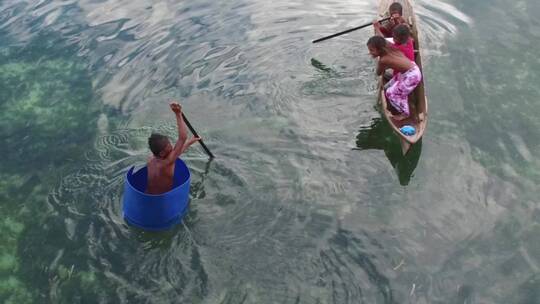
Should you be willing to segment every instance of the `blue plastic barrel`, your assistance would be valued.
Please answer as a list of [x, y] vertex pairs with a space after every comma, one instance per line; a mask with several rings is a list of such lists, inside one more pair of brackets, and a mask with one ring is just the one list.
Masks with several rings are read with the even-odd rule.
[[148, 230], [165, 230], [181, 222], [188, 209], [189, 201], [190, 179], [190, 173], [188, 168], [182, 160], [177, 159], [175, 164], [174, 181], [173, 188], [169, 191], [165, 193], [157, 195], [146, 194], [147, 180], [147, 167], [145, 166], [133, 174], [134, 167], [130, 168], [126, 175], [124, 190], [123, 207], [124, 218], [130, 224]]

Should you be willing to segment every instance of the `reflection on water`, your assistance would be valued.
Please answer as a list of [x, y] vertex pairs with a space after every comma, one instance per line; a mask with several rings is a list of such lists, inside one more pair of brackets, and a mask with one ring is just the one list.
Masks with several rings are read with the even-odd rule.
[[[0, 1], [0, 137], [3, 142], [0, 166], [0, 229], [0, 301], [18, 303], [488, 303], [538, 303], [539, 240], [538, 171], [538, 88], [530, 85], [537, 79], [535, 50], [538, 23], [532, 14], [539, 5], [531, 0], [511, 4], [501, 1], [420, 1], [416, 3], [427, 60], [425, 68], [431, 119], [425, 138], [403, 158], [397, 138], [375, 108], [376, 81], [373, 62], [364, 46], [372, 30], [361, 30], [313, 46], [312, 40], [374, 19], [375, 1], [187, 1]], [[199, 146], [191, 148], [185, 159], [192, 173], [190, 211], [182, 224], [167, 232], [151, 233], [127, 226], [121, 216], [122, 178], [129, 167], [143, 165], [149, 153], [146, 140], [153, 130], [177, 137], [167, 100], [179, 97], [187, 114], [218, 158], [209, 163]]]
[[396, 171], [401, 185], [404, 186], [408, 185], [420, 158], [422, 146], [422, 142], [421, 140], [416, 144], [412, 146], [409, 152], [405, 155], [402, 154], [399, 139], [393, 132], [389, 124], [382, 118], [378, 118], [373, 120], [370, 126], [360, 129], [359, 133], [356, 138], [356, 145], [361, 150], [368, 150], [370, 149], [383, 150], [386, 156]]
[[[442, 38], [448, 35], [455, 35], [459, 33], [459, 29], [465, 25], [469, 27], [475, 26], [472, 18], [457, 8], [451, 3], [441, 1], [425, 0], [417, 0], [415, 9], [420, 23], [419, 27], [421, 31], [420, 36], [422, 46], [426, 45], [430, 46], [423, 50], [423, 59], [427, 59], [428, 63], [432, 56], [440, 56], [445, 55], [448, 40]], [[464, 31], [468, 30], [465, 27]]]

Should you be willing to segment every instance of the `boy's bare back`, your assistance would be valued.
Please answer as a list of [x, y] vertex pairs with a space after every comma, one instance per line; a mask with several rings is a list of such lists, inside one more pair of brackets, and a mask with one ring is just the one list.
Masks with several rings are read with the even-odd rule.
[[392, 69], [399, 72], [405, 72], [409, 70], [415, 66], [405, 55], [400, 52], [395, 52], [393, 53], [389, 53], [384, 55], [380, 57], [379, 63], [378, 63], [382, 70], [388, 69]]
[[151, 156], [147, 164], [148, 172], [148, 181], [146, 193], [151, 194], [161, 194], [167, 192], [172, 189], [174, 181], [174, 175], [175, 163], [168, 164], [168, 163], [164, 161], [153, 156]]

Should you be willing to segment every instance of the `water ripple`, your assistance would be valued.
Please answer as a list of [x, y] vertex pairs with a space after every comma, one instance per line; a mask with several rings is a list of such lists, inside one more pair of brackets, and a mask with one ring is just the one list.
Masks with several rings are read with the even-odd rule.
[[[374, 132], [381, 138], [374, 146], [362, 145], [362, 135], [378, 127], [373, 121], [379, 116], [375, 104], [376, 81], [373, 76], [373, 62], [364, 47], [371, 30], [360, 31], [313, 46], [312, 40], [374, 19], [376, 4], [371, 1], [303, 1], [239, 2], [201, 1], [194, 2], [104, 0], [50, 1], [5, 1], [0, 4], [0, 28], [15, 45], [54, 31], [87, 62], [96, 96], [107, 115], [102, 114], [93, 147], [82, 159], [81, 167], [64, 175], [47, 200], [47, 214], [37, 242], [29, 244], [25, 252], [40, 253], [38, 266], [47, 265], [47, 281], [42, 283], [43, 297], [53, 302], [76, 298], [72, 280], [58, 278], [61, 264], [74, 267], [78, 279], [92, 288], [84, 289], [98, 302], [135, 303], [139, 302], [282, 303], [399, 303], [445, 299], [458, 278], [444, 279], [433, 268], [454, 262], [452, 251], [462, 239], [476, 240], [493, 227], [506, 207], [501, 202], [514, 202], [519, 189], [491, 177], [469, 157], [468, 147], [455, 144], [455, 137], [431, 134], [423, 153], [427, 159], [417, 167], [418, 177], [410, 178], [419, 159], [408, 168], [405, 186], [400, 177], [401, 163], [395, 161], [389, 131]], [[133, 164], [143, 165], [148, 154], [146, 139], [152, 128], [143, 126], [162, 123], [164, 103], [169, 97], [181, 98], [186, 109], [204, 125], [204, 134], [218, 158], [208, 164], [199, 148], [194, 148], [185, 156], [192, 173], [191, 206], [183, 224], [168, 232], [150, 233], [127, 226], [120, 214], [124, 174]], [[416, 7], [424, 37], [424, 46], [431, 56], [443, 55], [447, 37], [474, 23], [455, 7], [441, 1], [419, 1]], [[519, 157], [530, 161], [534, 154], [521, 136], [509, 135]], [[534, 248], [523, 247], [521, 257], [529, 265], [535, 265], [533, 258], [526, 258]], [[157, 128], [160, 132], [175, 136], [175, 128], [170, 125]], [[436, 155], [452, 155], [442, 162]], [[468, 263], [469, 254], [462, 254], [461, 259]], [[441, 177], [426, 172], [445, 172]], [[459, 125], [448, 120], [448, 128]]]

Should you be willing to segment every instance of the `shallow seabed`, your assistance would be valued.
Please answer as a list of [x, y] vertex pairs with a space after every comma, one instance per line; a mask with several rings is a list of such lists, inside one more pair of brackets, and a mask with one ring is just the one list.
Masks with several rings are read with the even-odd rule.
[[[362, 30], [315, 45], [311, 40], [373, 20], [377, 1], [242, 1], [45, 0], [41, 1], [0, 1], [0, 201], [0, 302], [10, 303], [540, 303], [540, 228], [539, 224], [540, 140], [539, 74], [540, 22], [536, 15], [540, 8], [538, 0], [509, 1], [419, 0], [415, 5], [423, 37], [425, 77], [429, 103], [429, 124], [423, 142], [402, 158], [399, 143], [376, 109], [374, 63], [364, 46], [372, 30]], [[149, 233], [125, 225], [121, 212], [123, 176], [131, 165], [143, 165], [149, 153], [145, 140], [153, 130], [176, 136], [173, 116], [167, 106], [170, 99], [179, 99], [186, 114], [218, 158], [209, 163], [200, 147], [192, 148], [184, 158], [192, 172], [191, 208], [183, 224], [168, 232]]]

